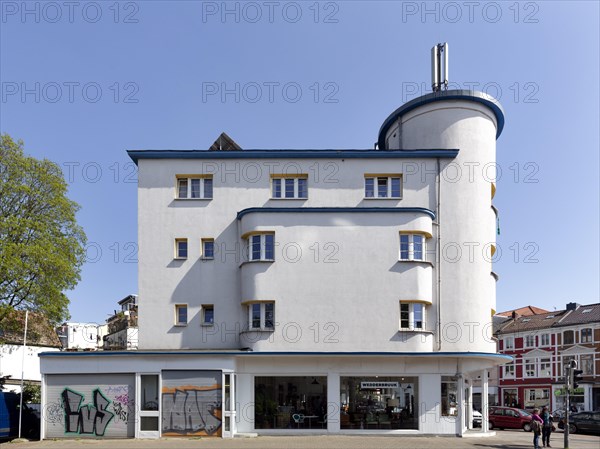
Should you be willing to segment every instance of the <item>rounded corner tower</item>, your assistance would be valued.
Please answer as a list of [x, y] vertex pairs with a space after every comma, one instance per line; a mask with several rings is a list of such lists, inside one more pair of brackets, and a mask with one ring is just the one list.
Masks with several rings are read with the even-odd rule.
[[496, 248], [497, 210], [491, 203], [495, 192], [496, 160], [496, 140], [501, 134], [504, 124], [504, 113], [498, 101], [485, 93], [465, 90], [436, 91], [417, 98], [398, 108], [383, 122], [378, 137], [379, 150], [455, 149], [459, 154], [453, 159], [438, 158], [435, 203], [436, 222], [434, 228], [436, 268], [433, 283], [435, 324], [438, 351], [496, 352], [496, 345], [492, 338], [492, 317], [496, 307], [496, 275], [493, 271], [492, 261]]

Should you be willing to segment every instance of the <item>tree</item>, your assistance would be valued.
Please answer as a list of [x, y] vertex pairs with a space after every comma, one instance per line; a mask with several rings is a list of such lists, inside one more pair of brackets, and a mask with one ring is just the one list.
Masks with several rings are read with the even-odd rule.
[[67, 198], [67, 184], [58, 165], [46, 159], [38, 160], [25, 154], [22, 141], [14, 142], [9, 135], [0, 135], [0, 324], [11, 310], [29, 310], [43, 313], [55, 324], [68, 318], [68, 299], [63, 292], [74, 288], [80, 279], [80, 270], [85, 258], [86, 237], [82, 228], [77, 225], [75, 215], [79, 208], [78, 204]]

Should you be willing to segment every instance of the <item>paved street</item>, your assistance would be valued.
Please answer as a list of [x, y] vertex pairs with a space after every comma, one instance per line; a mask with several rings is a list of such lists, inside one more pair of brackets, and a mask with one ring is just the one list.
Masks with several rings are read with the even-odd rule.
[[[106, 448], [113, 449], [184, 449], [193, 448], [222, 449], [340, 449], [394, 449], [465, 448], [484, 449], [488, 448], [499, 449], [532, 449], [532, 434], [518, 430], [510, 431], [497, 431], [496, 436], [483, 438], [427, 437], [381, 436], [287, 436], [225, 439], [215, 438], [140, 440], [59, 440], [9, 444], [4, 447], [19, 449], [63, 449], [73, 448], [96, 449]], [[600, 435], [570, 435], [570, 449], [598, 449], [600, 445]], [[551, 444], [553, 448], [563, 448], [563, 434], [558, 432], [552, 436]]]

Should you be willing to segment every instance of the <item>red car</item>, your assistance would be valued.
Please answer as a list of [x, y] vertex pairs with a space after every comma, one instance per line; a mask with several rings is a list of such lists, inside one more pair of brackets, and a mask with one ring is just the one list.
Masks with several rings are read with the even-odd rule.
[[489, 407], [489, 429], [493, 428], [502, 429], [506, 428], [517, 429], [521, 428], [527, 432], [531, 431], [531, 423], [532, 415], [528, 412], [522, 409], [507, 407]]

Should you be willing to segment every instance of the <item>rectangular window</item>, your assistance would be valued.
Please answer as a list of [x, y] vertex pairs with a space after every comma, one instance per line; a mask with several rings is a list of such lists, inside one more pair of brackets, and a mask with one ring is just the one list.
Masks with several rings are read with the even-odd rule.
[[400, 302], [400, 330], [423, 330], [425, 327], [425, 307], [423, 303], [409, 302]]
[[307, 183], [308, 175], [282, 176], [273, 175], [272, 180], [272, 198], [299, 199], [307, 199]]
[[509, 363], [511, 364], [504, 365], [504, 378], [514, 378], [515, 376], [515, 366], [513, 363]]
[[187, 239], [181, 238], [177, 238], [179, 239], [175, 239], [175, 258], [180, 259], [187, 259], [188, 255], [188, 243]]
[[248, 255], [250, 261], [257, 261], [261, 260], [266, 261], [270, 261], [274, 260], [274, 234], [270, 233], [271, 234], [259, 234], [253, 235], [248, 238]]
[[566, 331], [564, 331], [563, 336], [563, 345], [572, 344], [574, 344], [574, 331], [570, 330]]
[[593, 340], [592, 333], [592, 329], [590, 328], [583, 328], [585, 329], [581, 329], [581, 337], [580, 342], [583, 343], [591, 343]]
[[514, 337], [506, 337], [503, 339], [504, 345], [504, 350], [514, 349]]
[[550, 346], [550, 334], [542, 334], [540, 337], [540, 346], [545, 347]]
[[535, 336], [531, 335], [527, 335], [526, 337], [525, 335], [524, 341], [525, 347], [534, 347], [535, 345]]
[[202, 324], [205, 325], [213, 325], [214, 323], [214, 305], [210, 305], [204, 304], [206, 305], [202, 305]]
[[404, 261], [409, 260], [418, 260], [422, 261], [425, 260], [425, 237], [420, 234], [400, 234], [400, 260]]
[[441, 397], [442, 401], [441, 408], [441, 412], [442, 416], [457, 416], [458, 413], [457, 400], [458, 383], [456, 377], [446, 376], [442, 376], [441, 387]]
[[398, 199], [401, 198], [402, 184], [401, 180], [402, 178], [400, 174], [397, 175], [383, 176], [365, 176], [365, 198], [394, 198]]
[[274, 316], [275, 312], [274, 307], [274, 302], [263, 302], [261, 303], [253, 303], [248, 306], [249, 318], [249, 326], [250, 330], [272, 330], [275, 326], [275, 320]]
[[187, 305], [183, 304], [179, 304], [175, 305], [175, 324], [178, 326], [183, 326], [187, 325], [188, 319], [188, 312]]
[[211, 199], [213, 196], [213, 182], [212, 175], [208, 176], [190, 177], [177, 177], [177, 199]]
[[202, 258], [205, 259], [214, 259], [214, 239], [202, 239]]
[[551, 359], [549, 358], [541, 358], [540, 361], [540, 366], [539, 377], [551, 377]]
[[536, 363], [535, 359], [526, 359], [524, 360], [525, 372], [525, 377], [536, 377]]
[[593, 375], [594, 373], [594, 356], [595, 355], [591, 354], [580, 355], [580, 368], [583, 372], [582, 375]]

